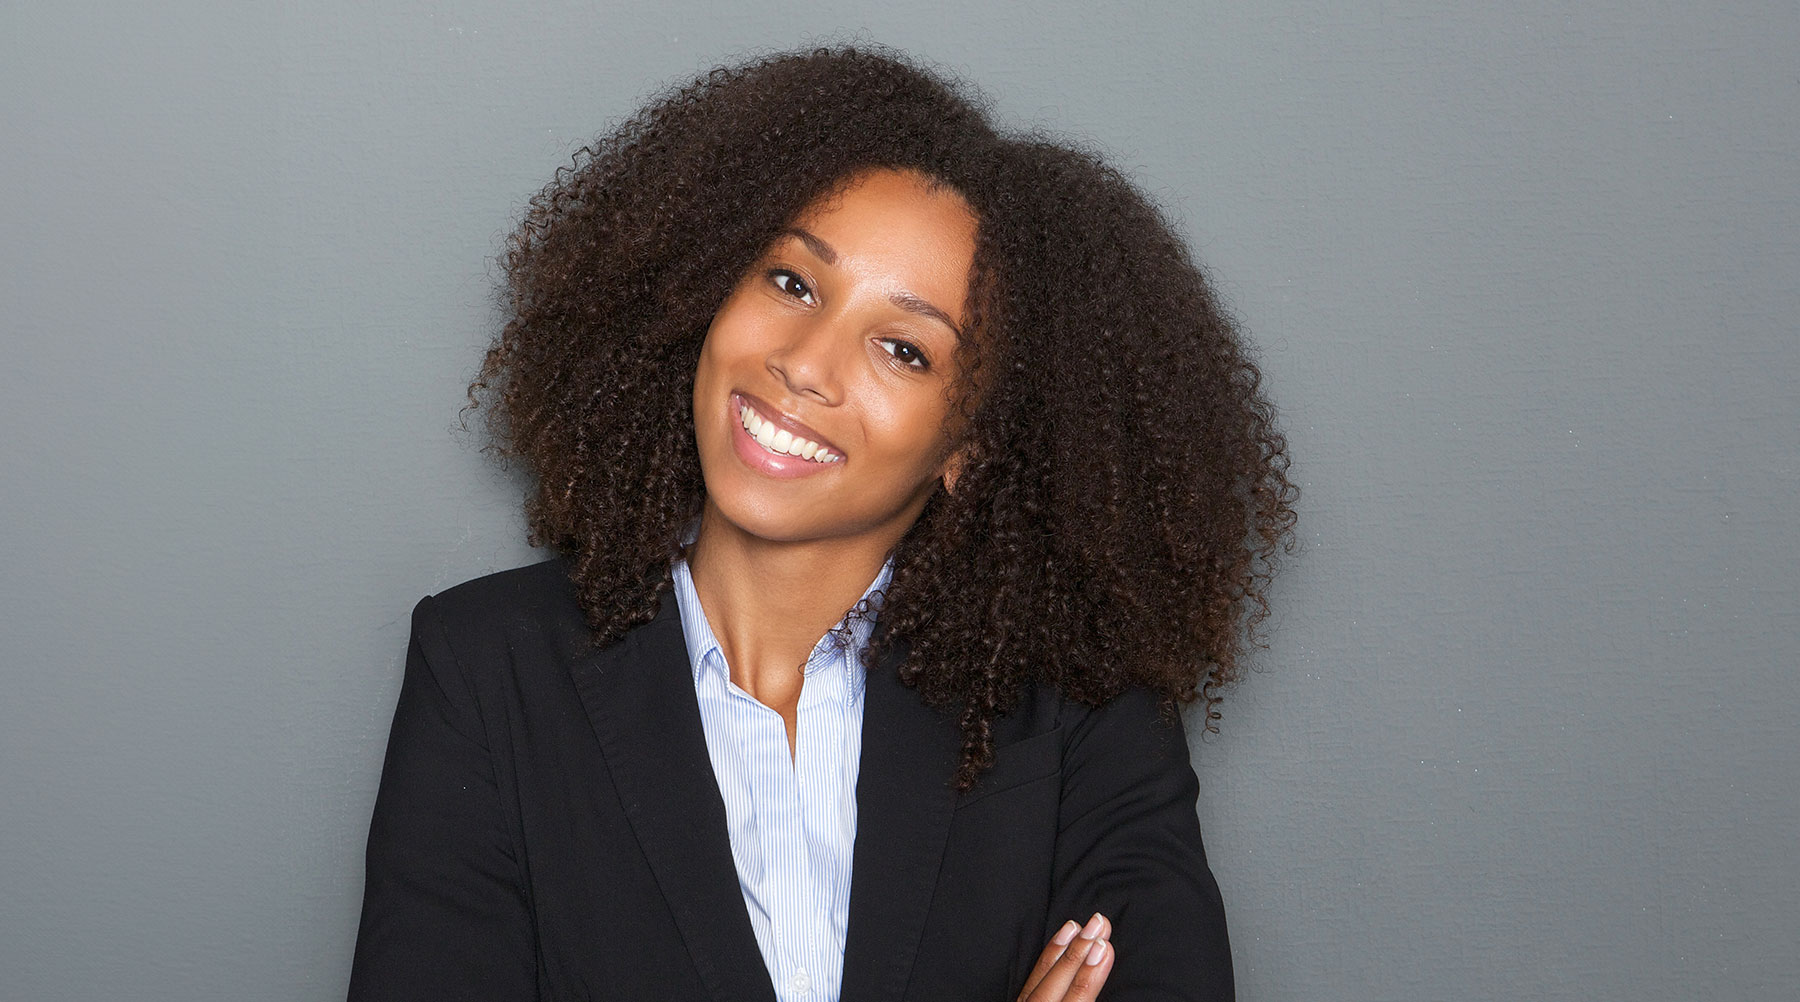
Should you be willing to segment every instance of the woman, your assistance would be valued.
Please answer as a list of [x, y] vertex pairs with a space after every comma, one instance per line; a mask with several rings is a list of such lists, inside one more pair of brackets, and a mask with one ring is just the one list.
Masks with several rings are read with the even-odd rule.
[[1176, 706], [1203, 696], [1210, 728], [1218, 685], [1233, 679], [1277, 551], [1291, 540], [1293, 486], [1256, 370], [1180, 241], [1135, 188], [1091, 155], [1039, 139], [999, 134], [971, 98], [893, 54], [845, 49], [779, 56], [709, 75], [663, 97], [577, 158], [535, 200], [506, 258], [511, 315], [470, 394], [486, 393], [499, 446], [535, 474], [528, 524], [557, 559], [471, 581], [419, 603], [373, 823], [352, 998], [957, 999], [1229, 998], [1232, 983], [1223, 912], [1195, 821], [1196, 784]]

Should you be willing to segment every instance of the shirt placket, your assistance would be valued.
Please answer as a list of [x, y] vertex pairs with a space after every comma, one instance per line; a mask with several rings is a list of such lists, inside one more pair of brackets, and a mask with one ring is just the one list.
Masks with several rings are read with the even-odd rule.
[[826, 776], [824, 769], [837, 758], [843, 739], [842, 716], [845, 693], [841, 656], [827, 636], [809, 658], [797, 719], [794, 771], [800, 798], [806, 901], [800, 916], [806, 924], [804, 970], [789, 985], [800, 997], [815, 998], [827, 994], [824, 982], [834, 968], [825, 954], [825, 944], [833, 941], [831, 929], [834, 888], [830, 879], [833, 847], [840, 838], [835, 784], [841, 777], [835, 772]]

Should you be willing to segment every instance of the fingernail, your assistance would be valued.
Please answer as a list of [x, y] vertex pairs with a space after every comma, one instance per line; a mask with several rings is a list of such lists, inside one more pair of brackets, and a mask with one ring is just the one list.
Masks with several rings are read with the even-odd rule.
[[1097, 937], [1102, 927], [1102, 917], [1100, 913], [1096, 912], [1090, 919], [1081, 931], [1081, 936], [1086, 939], [1093, 939]]
[[1084, 964], [1090, 966], [1096, 966], [1102, 961], [1110, 947], [1109, 943], [1102, 941], [1094, 944], [1083, 959]]
[[1053, 942], [1060, 946], [1066, 946], [1071, 942], [1081, 927], [1071, 920], [1064, 923], [1053, 938]]

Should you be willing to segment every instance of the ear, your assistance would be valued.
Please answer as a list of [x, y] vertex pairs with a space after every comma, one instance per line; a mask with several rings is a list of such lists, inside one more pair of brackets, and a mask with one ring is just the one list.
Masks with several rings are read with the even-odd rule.
[[941, 476], [946, 494], [954, 494], [955, 485], [959, 477], [967, 457], [967, 448], [956, 450], [945, 462]]

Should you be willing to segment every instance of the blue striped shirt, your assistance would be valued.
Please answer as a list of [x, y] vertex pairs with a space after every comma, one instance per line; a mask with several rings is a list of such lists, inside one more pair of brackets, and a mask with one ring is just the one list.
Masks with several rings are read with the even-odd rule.
[[733, 684], [721, 649], [705, 617], [685, 560], [673, 564], [673, 581], [709, 755], [726, 810], [731, 850], [752, 928], [780, 1002], [835, 1002], [839, 999], [856, 823], [855, 790], [859, 769], [865, 681], [860, 655], [873, 631], [873, 616], [892, 571], [891, 559], [864, 593], [871, 614], [849, 616], [820, 639], [805, 663], [792, 758], [783, 717]]

